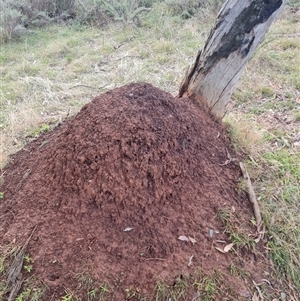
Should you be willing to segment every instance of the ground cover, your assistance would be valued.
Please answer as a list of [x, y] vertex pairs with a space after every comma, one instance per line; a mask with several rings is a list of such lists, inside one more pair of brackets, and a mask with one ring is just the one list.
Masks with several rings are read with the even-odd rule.
[[[186, 20], [168, 14], [167, 7], [159, 6], [141, 20], [141, 27], [124, 27], [117, 24], [102, 29], [79, 26], [70, 28], [55, 26], [43, 29], [1, 47], [1, 162], [3, 167], [7, 164], [9, 155], [22, 148], [28, 142], [58, 125], [67, 118], [77, 113], [83, 105], [99, 94], [130, 82], [142, 81], [151, 83], [175, 95], [187, 65], [192, 62], [196, 52], [202, 45], [210, 27], [212, 18], [204, 15]], [[269, 256], [272, 269], [264, 275], [271, 285], [266, 282], [253, 284], [247, 276], [249, 271], [239, 262], [231, 262], [229, 271], [246, 281], [254, 294], [260, 299], [259, 291], [267, 301], [276, 298], [295, 300], [299, 297], [299, 229], [299, 177], [299, 65], [299, 11], [287, 8], [282, 16], [272, 27], [265, 41], [249, 65], [234, 95], [232, 104], [225, 121], [229, 123], [235, 147], [249, 159], [247, 165], [259, 199], [267, 228], [265, 246]], [[177, 278], [170, 290], [167, 283], [158, 282], [154, 290], [156, 300], [163, 300], [169, 296], [175, 300], [185, 300], [188, 286], [197, 287], [211, 301], [222, 290], [225, 277], [214, 272], [209, 275], [198, 270], [198, 278]], [[59, 292], [62, 300], [71, 300], [76, 298], [77, 289], [84, 288], [88, 298], [92, 300], [108, 298], [110, 283], [97, 284], [91, 275], [83, 273], [77, 276], [77, 287], [68, 287]], [[35, 264], [31, 262], [36, 255], [30, 252], [24, 265], [29, 277], [19, 296], [19, 300], [38, 300], [48, 287], [34, 278]], [[246, 244], [245, 230], [240, 235], [236, 235], [243, 226], [235, 227], [236, 216], [227, 207], [218, 212], [228, 234], [237, 243]], [[16, 253], [18, 244], [12, 241], [1, 246], [1, 271], [3, 278], [9, 263]], [[146, 298], [138, 287], [126, 287], [127, 299], [141, 299]], [[241, 181], [240, 186], [243, 196], [245, 187]], [[1, 173], [1, 180], [5, 180], [5, 169]], [[2, 193], [0, 197], [4, 202], [6, 196]], [[5, 220], [1, 230], [7, 226]]]

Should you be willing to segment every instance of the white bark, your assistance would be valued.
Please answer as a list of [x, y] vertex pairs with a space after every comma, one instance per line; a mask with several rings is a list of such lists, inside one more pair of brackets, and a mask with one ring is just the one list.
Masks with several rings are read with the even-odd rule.
[[286, 0], [228, 0], [223, 6], [218, 16], [214, 27], [211, 31], [203, 50], [199, 52], [195, 62], [186, 75], [181, 85], [179, 93], [179, 97], [186, 96], [193, 99], [197, 102], [216, 118], [222, 118], [226, 112], [226, 108], [233, 90], [237, 83], [243, 71], [246, 64], [262, 41], [271, 24], [282, 9]]

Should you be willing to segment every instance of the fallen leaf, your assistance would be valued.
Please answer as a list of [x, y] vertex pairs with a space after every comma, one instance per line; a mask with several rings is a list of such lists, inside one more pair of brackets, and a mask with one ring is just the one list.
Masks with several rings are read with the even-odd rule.
[[213, 235], [214, 231], [215, 230], [211, 229], [209, 231], [209, 235], [212, 239]]
[[197, 242], [194, 238], [188, 237], [191, 243], [194, 244]]
[[225, 253], [223, 249], [216, 247], [215, 248], [215, 249], [222, 253]]
[[281, 298], [282, 300], [286, 300], [287, 296], [287, 294], [285, 292], [281, 292]]
[[134, 228], [128, 227], [126, 228], [122, 231], [126, 232], [130, 231]]
[[230, 251], [230, 250], [233, 246], [235, 244], [231, 243], [227, 245], [224, 247], [224, 252], [226, 252]]
[[182, 241], [190, 241], [190, 239], [188, 237], [184, 236], [179, 236], [178, 239]]

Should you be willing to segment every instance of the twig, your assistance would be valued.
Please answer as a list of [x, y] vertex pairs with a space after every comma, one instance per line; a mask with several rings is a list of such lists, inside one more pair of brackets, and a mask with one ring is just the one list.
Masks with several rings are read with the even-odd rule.
[[228, 148], [225, 148], [227, 155], [228, 160], [225, 161], [225, 163], [221, 164], [218, 165], [223, 166], [227, 165], [233, 161], [233, 159], [228, 150], [226, 149]]
[[191, 266], [193, 258], [194, 258], [194, 255], [192, 255], [189, 259], [188, 267], [189, 266]]
[[8, 298], [8, 301], [12, 301], [15, 300], [15, 299], [19, 292], [23, 282], [22, 276], [23, 275], [19, 274], [10, 292], [10, 294]]
[[29, 242], [33, 235], [37, 227], [37, 224], [34, 229], [32, 231], [29, 237], [19, 252], [16, 256], [9, 270], [8, 274], [7, 283], [7, 287], [10, 287], [10, 294], [8, 298], [8, 301], [13, 301], [17, 295], [20, 289], [23, 282], [21, 271], [23, 266], [24, 258], [25, 253]]
[[117, 61], [128, 58], [143, 58], [141, 56], [137, 55], [128, 55], [121, 57], [115, 60]]
[[102, 85], [104, 86], [96, 87], [83, 84], [77, 84], [68, 88], [71, 89], [79, 87], [84, 87], [97, 90], [100, 90], [106, 87], [108, 84]]
[[18, 183], [17, 188], [18, 189], [22, 184], [25, 179], [30, 175], [31, 171], [30, 169], [27, 169], [24, 174], [20, 182]]
[[261, 235], [261, 231], [263, 227], [263, 223], [260, 210], [255, 194], [251, 181], [251, 180], [245, 166], [241, 161], [239, 164], [244, 178], [247, 182], [248, 192], [250, 201], [253, 205], [253, 208], [257, 226], [257, 230]]
[[300, 33], [296, 33], [292, 34], [277, 34], [273, 36], [279, 36], [292, 37], [296, 37], [300, 36]]
[[198, 299], [199, 296], [200, 298], [201, 294], [202, 293], [198, 293], [192, 300], [192, 301], [196, 301], [194, 300]]
[[258, 167], [259, 167], [259, 166], [252, 156], [250, 155], [248, 156], [251, 161]]
[[264, 299], [263, 295], [258, 285], [259, 284], [255, 284], [257, 283], [253, 280], [252, 281], [256, 289], [257, 290], [260, 297], [261, 301], [265, 300]]
[[124, 44], [130, 42], [136, 38], [134, 35], [133, 37], [125, 39], [126, 40], [121, 41], [121, 43], [115, 46], [112, 47], [116, 50], [123, 46], [124, 45], [126, 45]]
[[3, 171], [0, 176], [0, 179], [3, 177], [6, 172], [7, 171]]
[[[266, 279], [262, 279], [261, 282], [266, 282], [272, 289], [273, 287], [270, 282], [270, 281]], [[261, 283], [257, 284], [260, 285], [261, 285]]]

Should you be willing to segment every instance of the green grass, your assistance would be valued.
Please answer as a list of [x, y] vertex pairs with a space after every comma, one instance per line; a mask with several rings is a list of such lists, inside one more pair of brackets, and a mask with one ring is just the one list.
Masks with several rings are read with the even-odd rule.
[[[300, 157], [299, 152], [295, 153], [287, 148], [269, 152], [264, 152], [263, 157], [264, 161], [273, 168], [273, 173], [262, 184], [266, 189], [260, 194], [264, 205], [265, 217], [268, 227], [269, 235], [270, 239], [268, 243], [269, 251], [278, 271], [293, 281], [298, 289], [300, 288], [300, 262], [299, 258], [300, 242], [300, 230], [298, 226], [300, 222], [300, 216], [295, 212], [299, 212], [300, 207], [299, 203], [300, 195]], [[272, 181], [275, 185], [272, 186], [266, 185], [266, 181]]]
[[[278, 278], [283, 282], [288, 283], [294, 283], [296, 291], [300, 292], [300, 262], [299, 258], [300, 250], [300, 231], [298, 226], [300, 222], [300, 217], [297, 213], [300, 209], [299, 201], [300, 197], [300, 150], [293, 146], [289, 136], [294, 129], [294, 126], [299, 128], [299, 120], [294, 119], [295, 124], [288, 126], [278, 126], [268, 131], [256, 122], [253, 115], [252, 122], [251, 135], [247, 136], [247, 129], [249, 114], [246, 116], [238, 116], [238, 121], [242, 120], [246, 122], [245, 124], [241, 123], [239, 127], [234, 119], [231, 120], [231, 134], [236, 145], [251, 157], [247, 164], [248, 169], [254, 181], [254, 185], [267, 229], [267, 249], [274, 263], [274, 267]], [[222, 211], [219, 214], [224, 223], [225, 229], [232, 241], [236, 244], [247, 244], [251, 243], [240, 231], [240, 227], [236, 227], [237, 223], [232, 223], [233, 214], [229, 211]], [[241, 190], [244, 190], [244, 186], [241, 182]], [[248, 103], [250, 110], [253, 104]], [[262, 132], [260, 136], [256, 135], [260, 131]], [[253, 141], [255, 141], [255, 147], [253, 147]]]
[[[138, 287], [129, 287], [124, 289], [124, 296], [127, 300], [150, 301], [164, 301], [166, 300], [181, 301], [187, 300], [188, 292], [192, 292], [196, 299], [194, 300], [213, 301], [217, 299], [221, 296], [225, 296], [225, 300], [235, 300], [230, 298], [235, 296], [233, 289], [228, 284], [224, 275], [217, 271], [213, 271], [210, 275], [197, 269], [193, 275], [182, 275], [174, 280], [173, 285], [166, 285], [165, 281], [158, 279], [152, 293], [143, 294]], [[81, 277], [74, 279], [74, 286], [78, 286], [75, 290], [66, 289], [59, 300], [64, 301], [99, 301], [114, 300], [114, 290], [116, 290], [118, 285], [111, 285], [106, 282], [102, 283], [94, 280], [88, 275], [81, 275]], [[25, 282], [16, 298], [19, 301], [35, 301], [42, 300], [48, 288], [43, 284], [36, 281], [32, 278], [28, 278]], [[4, 283], [0, 283], [0, 290], [3, 285], [3, 294], [5, 291], [5, 287]], [[236, 267], [238, 271], [237, 275], [244, 272]]]
[[[287, 96], [290, 98], [296, 98], [300, 90], [300, 78], [299, 51], [300, 43], [298, 26], [299, 28], [299, 17], [296, 23], [292, 16], [286, 8], [281, 19], [276, 22], [276, 25], [271, 26], [270, 30], [265, 39], [252, 59], [245, 72], [239, 84], [238, 92], [234, 92], [238, 99], [249, 101], [256, 101], [260, 98], [273, 99], [276, 93], [279, 97], [278, 100], [280, 101]], [[253, 91], [251, 97], [248, 96]]]
[[[236, 250], [246, 247], [247, 249], [254, 250], [255, 246], [254, 238], [248, 235], [250, 234], [248, 229], [250, 224], [254, 224], [252, 220], [246, 221], [239, 218], [239, 216], [228, 209], [222, 209], [218, 211], [218, 216], [221, 220], [223, 224], [223, 232], [227, 234], [230, 242], [234, 244], [233, 249]], [[247, 188], [241, 187], [241, 191]], [[253, 230], [255, 229], [253, 226]]]
[[74, 25], [69, 27], [55, 25], [45, 28], [37, 29], [33, 32], [2, 46], [0, 54], [1, 63], [0, 86], [0, 127], [2, 138], [0, 152], [0, 162], [3, 167], [7, 161], [8, 155], [15, 152], [24, 146], [24, 138], [31, 129], [37, 128], [42, 124], [57, 123], [66, 117], [76, 114], [82, 106], [96, 96], [112, 88], [132, 82], [142, 81], [151, 83], [169, 92], [176, 94], [184, 71], [192, 61], [197, 50], [203, 43], [203, 38], [207, 33], [210, 27], [207, 21], [204, 26], [197, 25], [203, 20], [195, 18], [185, 21], [178, 17], [169, 15], [165, 5], [155, 5], [150, 14], [145, 15], [141, 20], [141, 27], [127, 26], [112, 24], [106, 28], [98, 28]]
[[280, 19], [271, 28], [266, 38], [249, 64], [234, 95], [238, 108], [234, 108], [226, 119], [231, 125], [232, 134], [238, 146], [242, 146], [242, 150], [255, 161], [249, 160], [248, 166], [255, 190], [258, 197], [267, 230], [267, 247], [270, 257], [273, 261], [277, 279], [287, 286], [292, 284], [299, 297], [300, 289], [300, 234], [299, 227], [300, 219], [298, 213], [300, 209], [300, 146], [295, 139], [299, 133], [300, 124], [299, 113], [300, 109], [299, 94], [300, 55], [298, 50], [300, 46], [299, 41], [295, 33], [300, 20], [295, 23], [295, 19], [290, 18], [287, 9]]
[[[167, 285], [164, 280], [157, 280], [155, 287], [153, 288], [153, 292], [149, 292], [145, 296], [138, 287], [129, 287], [124, 289], [124, 296], [126, 300], [151, 301], [162, 301], [166, 300], [181, 301], [187, 300], [188, 292], [192, 291], [197, 300], [211, 301], [215, 300], [220, 296], [233, 296], [234, 294], [231, 290], [230, 286], [226, 283], [224, 275], [215, 270], [210, 274], [206, 274], [199, 270], [196, 270], [194, 275], [181, 275], [175, 279], [172, 285]], [[77, 301], [86, 300], [90, 301], [95, 300], [99, 301], [110, 300], [113, 298], [114, 292], [118, 285], [116, 279], [115, 286], [107, 283], [99, 284], [86, 275], [82, 275], [78, 280], [78, 287], [80, 287], [80, 291], [76, 292], [66, 291], [60, 300], [75, 300]]]
[[295, 139], [299, 133], [300, 123], [299, 113], [300, 111], [299, 92], [300, 57], [299, 53], [300, 43], [297, 34], [300, 20], [286, 10], [281, 17], [271, 28], [264, 41], [248, 65], [233, 95], [236, 104], [224, 119], [229, 124], [234, 146], [245, 154], [250, 156], [247, 166], [257, 195], [267, 229], [267, 247], [270, 257], [273, 261], [277, 280], [287, 287], [293, 283], [293, 290], [299, 298], [300, 290], [300, 233], [299, 229], [300, 171], [300, 145]]
[[[213, 19], [211, 15], [202, 15], [186, 20], [171, 14], [164, 3], [156, 3], [151, 12], [140, 17], [141, 27], [112, 24], [105, 28], [88, 27], [76, 24], [68, 27], [55, 25], [40, 29], [0, 47], [0, 129], [1, 133], [0, 164], [4, 168], [10, 155], [22, 148], [26, 142], [26, 136], [34, 137], [51, 128], [50, 124], [55, 124], [77, 113], [83, 105], [99, 94], [130, 82], [142, 81], [149, 82], [172, 94], [176, 95], [185, 70], [193, 61], [198, 50], [204, 45], [205, 39], [212, 25]], [[248, 65], [233, 95], [234, 100], [225, 119], [230, 126], [234, 147], [250, 157], [247, 165], [261, 208], [266, 227], [267, 249], [272, 259], [276, 281], [280, 283], [280, 289], [291, 294], [300, 294], [300, 217], [299, 213], [300, 187], [300, 147], [295, 138], [299, 134], [300, 122], [300, 57], [299, 52], [300, 44], [298, 31], [300, 19], [286, 9], [284, 13], [271, 28], [264, 41]], [[175, 286], [171, 287], [159, 280], [154, 290], [155, 300], [184, 300], [188, 289], [193, 288], [201, 293], [201, 300], [215, 300], [223, 286], [224, 278], [217, 273], [210, 275], [200, 273], [193, 278], [176, 279]], [[237, 248], [245, 246], [253, 247], [252, 241], [243, 233], [243, 228], [232, 214], [225, 210], [219, 214], [227, 233]], [[85, 300], [108, 300], [114, 285], [106, 283], [95, 283], [86, 276], [85, 279], [77, 279], [85, 294]], [[20, 293], [19, 300], [36, 300], [45, 288], [29, 282]], [[4, 274], [6, 262], [12, 255], [1, 246], [0, 263], [0, 274]], [[236, 263], [231, 263], [230, 273], [247, 278], [246, 272]], [[132, 297], [147, 300], [136, 287], [129, 287], [126, 293]], [[77, 292], [71, 292], [66, 287], [65, 300], [77, 300]], [[276, 292], [269, 299], [279, 298]], [[5, 285], [1, 281], [0, 290]]]

